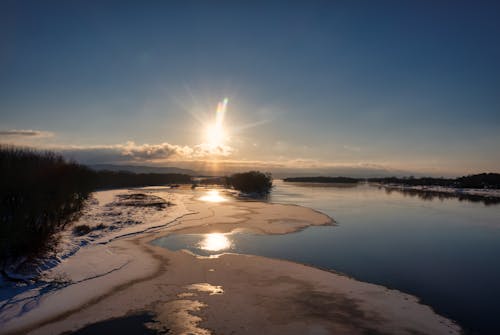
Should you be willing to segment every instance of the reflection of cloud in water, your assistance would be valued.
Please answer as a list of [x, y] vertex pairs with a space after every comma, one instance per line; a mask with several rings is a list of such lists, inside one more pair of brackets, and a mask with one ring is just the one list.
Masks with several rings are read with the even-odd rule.
[[[176, 300], [168, 302], [162, 306], [159, 306], [158, 314], [158, 318], [161, 323], [168, 326], [169, 330], [168, 333], [179, 334], [206, 335], [212, 334], [209, 330], [199, 327], [199, 323], [202, 321], [201, 317], [192, 314], [198, 312], [208, 305], [196, 300], [186, 300]], [[150, 328], [163, 331], [154, 325]]]
[[[201, 317], [194, 314], [199, 312], [208, 306], [197, 300], [192, 300], [188, 298], [195, 296], [197, 293], [189, 292], [182, 292], [176, 296], [181, 299], [168, 302], [161, 306], [157, 310], [157, 318], [159, 322], [150, 326], [150, 328], [160, 331], [164, 330], [161, 325], [168, 325], [169, 330], [168, 333], [179, 334], [206, 335], [212, 334], [210, 331], [199, 326], [199, 322], [203, 321]], [[188, 290], [206, 293], [210, 295], [220, 295], [224, 293], [222, 286], [214, 285], [207, 283], [196, 283], [184, 287]]]
[[207, 202], [214, 202], [214, 203], [227, 201], [227, 199], [220, 194], [219, 190], [213, 189], [215, 190], [210, 190], [203, 196], [198, 199]]
[[185, 287], [189, 290], [195, 290], [201, 292], [206, 292], [210, 294], [208, 295], [217, 295], [225, 293], [221, 286], [212, 285], [208, 283], [195, 283], [197, 284], [192, 284]]
[[231, 242], [227, 237], [225, 234], [217, 233], [213, 233], [205, 235], [204, 239], [198, 245], [200, 249], [208, 251], [220, 251], [225, 250], [231, 248], [232, 243]]

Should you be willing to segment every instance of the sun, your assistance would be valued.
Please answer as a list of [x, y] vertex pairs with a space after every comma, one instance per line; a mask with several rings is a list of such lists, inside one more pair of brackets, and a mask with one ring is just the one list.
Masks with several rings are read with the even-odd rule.
[[214, 147], [222, 146], [224, 144], [226, 137], [226, 133], [222, 125], [212, 124], [213, 125], [208, 125], [205, 130], [205, 142], [210, 145]]

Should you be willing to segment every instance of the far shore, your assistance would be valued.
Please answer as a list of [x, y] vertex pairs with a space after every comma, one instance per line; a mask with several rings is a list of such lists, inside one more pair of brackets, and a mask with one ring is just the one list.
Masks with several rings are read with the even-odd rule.
[[[251, 201], [242, 201], [224, 196], [203, 202], [204, 189], [192, 190], [185, 188], [173, 191], [166, 188], [149, 188], [144, 189], [103, 191], [95, 194], [96, 201], [80, 221], [90, 226], [96, 225], [112, 213], [114, 221], [123, 219], [120, 215], [144, 220], [135, 224], [125, 224], [114, 230], [95, 231], [93, 236], [81, 237], [64, 236], [67, 246], [78, 246], [78, 250], [42, 274], [46, 283], [59, 281], [59, 286], [32, 286], [3, 302], [0, 314], [0, 334], [58, 334], [71, 332], [100, 321], [132, 315], [148, 313], [154, 321], [146, 325], [149, 329], [177, 334], [366, 334], [460, 334], [461, 328], [453, 322], [435, 313], [430, 307], [420, 304], [416, 297], [377, 285], [361, 282], [347, 276], [288, 261], [246, 255], [224, 254], [214, 257], [199, 257], [184, 251], [172, 251], [150, 244], [154, 240], [172, 233], [228, 233], [238, 229], [263, 234], [286, 234], [311, 226], [335, 224], [332, 218], [305, 207]], [[159, 197], [172, 204], [161, 210], [144, 207], [117, 207], [116, 195], [139, 192], [152, 196]]]
[[359, 183], [366, 183], [391, 189], [410, 190], [454, 195], [461, 196], [481, 197], [493, 199], [497, 198], [500, 199], [500, 173], [481, 173], [479, 174], [469, 175], [456, 178], [432, 177], [416, 177], [412, 176], [406, 177], [385, 177], [363, 178], [341, 177], [343, 176], [332, 177], [318, 176], [283, 178], [284, 182], [304, 184], [322, 184], [355, 185]]
[[459, 198], [465, 198], [473, 201], [476, 200], [488, 203], [495, 203], [500, 202], [500, 189], [496, 188], [465, 188], [449, 186], [429, 185], [410, 185], [402, 183], [387, 183], [375, 181], [357, 180], [352, 181], [347, 179], [343, 182], [342, 179], [333, 178], [329, 181], [324, 181], [330, 179], [304, 178], [298, 178], [295, 180], [282, 180], [285, 182], [296, 185], [301, 185], [314, 187], [319, 186], [344, 187], [354, 187], [358, 185], [367, 184], [372, 186], [385, 188], [390, 191], [394, 190], [403, 192], [408, 191], [447, 196]]

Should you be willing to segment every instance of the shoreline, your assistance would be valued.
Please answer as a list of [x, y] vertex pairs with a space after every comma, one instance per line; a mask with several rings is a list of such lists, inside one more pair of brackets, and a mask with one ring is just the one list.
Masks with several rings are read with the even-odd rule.
[[370, 185], [370, 186], [393, 190], [422, 192], [423, 193], [427, 192], [435, 194], [436, 196], [443, 195], [447, 195], [459, 198], [462, 197], [468, 197], [471, 199], [481, 199], [495, 201], [500, 201], [500, 189], [490, 188], [461, 188], [449, 186], [423, 185], [409, 185], [401, 183], [387, 183], [363, 181], [355, 182], [346, 182], [342, 183], [338, 182], [288, 181], [281, 180], [282, 182], [298, 186], [309, 186], [313, 187], [317, 186], [330, 187], [355, 187], [363, 185]]
[[500, 201], [500, 189], [491, 189], [457, 188], [453, 187], [433, 186], [428, 186], [422, 185], [418, 186], [414, 186], [399, 184], [388, 184], [374, 183], [373, 186], [380, 187], [391, 190], [411, 191], [420, 192], [428, 192], [433, 193], [437, 195], [448, 195], [460, 198], [461, 196], [466, 197], [477, 197], [478, 199], [491, 200], [496, 200]]
[[[277, 332], [306, 333], [315, 330], [354, 333], [366, 330], [390, 332], [427, 329], [427, 333], [460, 333], [460, 327], [453, 322], [438, 315], [429, 307], [419, 303], [416, 297], [378, 285], [360, 282], [348, 276], [291, 261], [239, 254], [225, 254], [215, 258], [200, 258], [182, 251], [170, 251], [149, 242], [172, 233], [223, 231], [231, 231], [244, 225], [246, 229], [260, 233], [289, 233], [313, 225], [320, 225], [333, 222], [326, 215], [302, 207], [253, 202], [230, 201], [214, 204], [202, 203], [192, 194], [185, 207], [191, 211], [189, 215], [171, 221], [161, 228], [113, 240], [104, 245], [85, 247], [50, 271], [49, 276], [66, 273], [74, 283], [40, 298], [35, 308], [5, 322], [0, 333], [11, 334], [23, 333], [42, 334], [71, 331], [96, 322], [124, 316], [132, 312], [151, 311], [155, 313], [158, 327], [169, 327], [175, 334], [190, 331], [196, 334], [225, 333], [233, 329], [237, 333], [250, 334], [253, 321], [259, 328], [252, 331]], [[88, 262], [106, 266], [109, 273], [92, 279], [90, 275], [103, 270], [90, 267], [82, 268], [82, 264]], [[285, 316], [296, 313], [296, 321], [291, 325]], [[222, 293], [213, 293], [214, 287], [222, 289]], [[298, 215], [300, 221], [286, 221]], [[220, 315], [230, 319], [220, 322]], [[121, 268], [117, 267], [117, 259], [121, 260]], [[325, 304], [337, 312], [323, 308]], [[117, 268], [109, 272], [112, 263]], [[258, 318], [250, 322], [249, 315]], [[353, 318], [360, 322], [353, 325]], [[111, 256], [104, 256], [111, 251]], [[276, 304], [281, 306], [277, 311]]]

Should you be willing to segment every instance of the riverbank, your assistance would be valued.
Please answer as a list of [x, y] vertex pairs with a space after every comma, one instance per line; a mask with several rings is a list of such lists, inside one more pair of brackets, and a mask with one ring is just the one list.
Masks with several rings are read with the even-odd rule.
[[413, 191], [433, 193], [438, 195], [439, 194], [446, 194], [458, 197], [475, 197], [479, 199], [489, 199], [493, 200], [500, 201], [500, 189], [487, 189], [465, 188], [461, 188], [440, 186], [436, 186], [414, 185], [414, 186], [398, 184], [373, 184], [377, 186], [383, 187], [389, 190]]
[[[95, 242], [82, 247], [75, 253], [43, 274], [46, 281], [58, 279], [61, 285], [50, 290], [33, 287], [3, 301], [0, 315], [1, 333], [55, 334], [76, 330], [92, 323], [142, 312], [152, 312], [155, 321], [150, 327], [159, 330], [170, 329], [171, 333], [216, 334], [232, 332], [242, 334], [267, 333], [291, 333], [300, 334], [345, 333], [444, 334], [461, 332], [458, 326], [434, 313], [429, 307], [419, 304], [417, 298], [381, 286], [363, 283], [342, 275], [291, 262], [255, 256], [225, 254], [218, 257], [199, 257], [183, 251], [170, 251], [150, 244], [153, 240], [171, 233], [221, 233], [244, 230], [265, 234], [285, 234], [313, 225], [330, 225], [334, 222], [325, 215], [303, 207], [236, 200], [224, 196], [203, 202], [204, 191], [181, 190], [173, 192], [158, 188], [149, 188], [140, 192], [170, 201], [171, 206], [148, 214], [143, 212], [146, 229], [141, 224], [128, 226], [111, 238], [103, 236]], [[148, 220], [155, 215], [173, 210], [178, 206], [185, 208], [169, 219]], [[109, 205], [118, 194], [102, 192], [99, 197]], [[134, 213], [142, 211], [136, 207]]]

